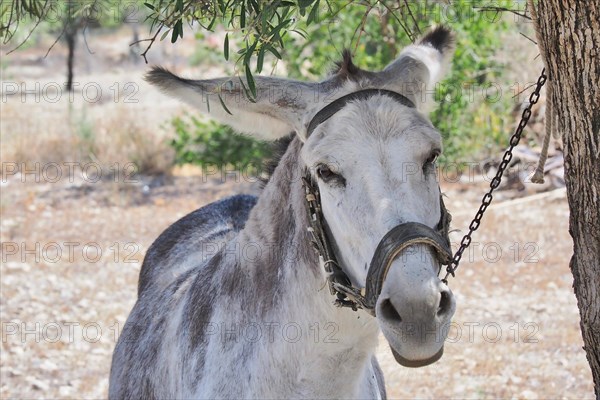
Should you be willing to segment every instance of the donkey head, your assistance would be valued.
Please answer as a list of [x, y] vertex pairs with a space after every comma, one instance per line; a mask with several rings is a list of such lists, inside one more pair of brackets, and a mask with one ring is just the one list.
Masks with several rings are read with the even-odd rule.
[[[257, 96], [252, 102], [246, 97], [247, 83], [236, 79], [190, 80], [179, 78], [158, 67], [149, 73], [148, 80], [166, 92], [206, 111], [212, 116], [242, 132], [274, 139], [294, 131], [303, 143], [298, 169], [308, 169], [320, 192], [323, 214], [327, 224], [328, 233], [338, 260], [354, 287], [365, 288], [368, 269], [379, 242], [393, 228], [406, 222], [417, 222], [433, 229], [440, 222], [442, 206], [435, 170], [435, 161], [442, 151], [441, 136], [425, 115], [427, 99], [432, 97], [432, 87], [439, 78], [453, 51], [453, 36], [447, 28], [439, 27], [433, 29], [416, 44], [405, 48], [397, 59], [380, 72], [369, 72], [357, 68], [346, 53], [336, 75], [320, 83], [307, 83], [271, 77], [255, 77]], [[441, 354], [449, 322], [455, 310], [455, 301], [450, 290], [438, 277], [440, 263], [433, 248], [424, 244], [411, 245], [394, 258], [389, 266], [374, 308], [374, 314], [398, 361], [407, 366], [425, 365], [438, 359]], [[382, 89], [368, 97], [352, 99], [324, 117], [314, 118], [322, 109], [341, 97], [365, 89]]]

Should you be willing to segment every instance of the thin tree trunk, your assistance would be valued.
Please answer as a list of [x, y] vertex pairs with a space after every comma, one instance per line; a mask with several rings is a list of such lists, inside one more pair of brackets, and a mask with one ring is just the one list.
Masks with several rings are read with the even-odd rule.
[[75, 12], [74, 7], [76, 2], [66, 2], [66, 15], [63, 21], [64, 27], [64, 34], [68, 49], [67, 62], [67, 76], [66, 87], [67, 91], [73, 91], [74, 61], [77, 37], [81, 21], [81, 18], [74, 15]]
[[[67, 77], [66, 88], [68, 92], [73, 90], [74, 63], [74, 56], [76, 44], [77, 34], [77, 28], [74, 26], [67, 26], [65, 30], [65, 37], [67, 44], [68, 48], [67, 65]], [[68, 21], [67, 24], [71, 24]]]
[[[538, 11], [540, 48], [545, 59], [549, 78], [554, 90], [554, 108], [559, 131], [563, 136], [565, 156], [565, 176], [570, 214], [570, 233], [573, 239], [574, 251], [570, 264], [574, 280], [574, 291], [577, 299], [581, 319], [580, 323], [585, 350], [594, 381], [596, 398], [600, 398], [600, 86], [600, 0], [539, 0]], [[546, 115], [547, 120], [553, 116]]]

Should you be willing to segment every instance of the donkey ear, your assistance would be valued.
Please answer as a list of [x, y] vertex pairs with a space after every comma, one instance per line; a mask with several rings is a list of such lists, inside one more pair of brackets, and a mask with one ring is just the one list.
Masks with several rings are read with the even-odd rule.
[[257, 95], [255, 99], [249, 100], [249, 89], [246, 80], [241, 81], [237, 78], [223, 78], [203, 80], [184, 79], [160, 67], [155, 67], [144, 77], [148, 82], [159, 87], [164, 93], [180, 99], [206, 113], [220, 122], [229, 125], [241, 133], [248, 133], [267, 140], [272, 140], [288, 134], [294, 130], [302, 136], [304, 130], [305, 114], [315, 96], [315, 91], [319, 89], [318, 84], [295, 81], [279, 78], [254, 76]]
[[443, 77], [450, 64], [450, 60], [454, 52], [454, 35], [449, 28], [442, 26], [433, 28], [421, 38], [418, 42], [403, 49], [398, 58], [386, 67], [380, 74], [380, 78], [385, 82], [385, 86], [393, 89], [412, 99], [419, 110], [426, 110], [433, 99], [433, 88]]

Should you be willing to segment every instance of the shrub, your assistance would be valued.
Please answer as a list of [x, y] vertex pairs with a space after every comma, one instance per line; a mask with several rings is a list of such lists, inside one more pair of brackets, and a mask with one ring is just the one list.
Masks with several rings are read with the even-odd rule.
[[[339, 58], [342, 50], [348, 47], [355, 55], [355, 64], [362, 68], [379, 71], [396, 58], [399, 51], [414, 40], [414, 32], [424, 32], [433, 24], [446, 23], [456, 32], [457, 42], [451, 70], [444, 81], [436, 88], [435, 98], [437, 105], [429, 117], [444, 137], [444, 155], [439, 162], [454, 162], [486, 156], [506, 145], [511, 133], [506, 120], [510, 117], [513, 106], [507, 93], [502, 93], [498, 99], [486, 96], [486, 89], [495, 98], [497, 84], [501, 78], [503, 65], [494, 59], [495, 52], [502, 46], [502, 35], [514, 28], [503, 19], [500, 13], [493, 11], [480, 12], [472, 0], [454, 0], [450, 6], [436, 2], [411, 2], [406, 9], [396, 8], [395, 12], [406, 17], [402, 20], [397, 20], [386, 6], [372, 7], [368, 1], [362, 6], [347, 7], [342, 10], [329, 10], [320, 23], [306, 27], [307, 40], [299, 35], [286, 37], [283, 60], [292, 60], [287, 66], [290, 76], [294, 78], [314, 79], [323, 76]], [[499, 1], [493, 4], [499, 7], [511, 5], [507, 2]]]
[[181, 117], [176, 117], [171, 120], [171, 126], [176, 136], [169, 143], [175, 151], [175, 163], [180, 164], [190, 163], [204, 167], [214, 167], [223, 168], [232, 164], [236, 169], [260, 169], [264, 159], [270, 155], [270, 145], [266, 142], [257, 140], [251, 137], [236, 133], [232, 128], [212, 121], [205, 122], [193, 116], [185, 115]]

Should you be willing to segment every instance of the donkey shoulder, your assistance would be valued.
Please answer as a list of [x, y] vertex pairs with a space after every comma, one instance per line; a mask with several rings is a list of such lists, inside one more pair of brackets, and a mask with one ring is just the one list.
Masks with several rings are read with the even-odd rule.
[[160, 279], [165, 281], [166, 285], [182, 273], [191, 268], [198, 266], [198, 260], [190, 260], [191, 256], [199, 252], [202, 258], [206, 258], [208, 254], [214, 254], [214, 249], [209, 248], [208, 244], [216, 243], [230, 233], [236, 233], [243, 229], [250, 212], [257, 200], [256, 196], [246, 195], [235, 195], [209, 204], [184, 216], [170, 226], [152, 243], [146, 255], [139, 275], [138, 292], [138, 298], [150, 286]]

